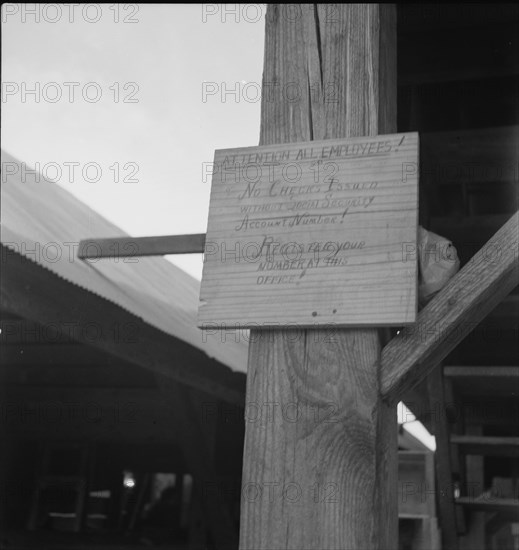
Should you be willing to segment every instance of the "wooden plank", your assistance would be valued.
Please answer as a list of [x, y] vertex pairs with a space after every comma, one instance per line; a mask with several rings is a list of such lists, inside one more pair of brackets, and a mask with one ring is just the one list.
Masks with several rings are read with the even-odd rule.
[[499, 498], [488, 495], [489, 496], [471, 497], [460, 497], [456, 499], [456, 503], [464, 506], [470, 509], [475, 510], [493, 513], [497, 512], [502, 513], [511, 513], [515, 515], [515, 517], [519, 518], [519, 499], [503, 498]]
[[508, 221], [471, 261], [460, 270], [418, 315], [417, 322], [411, 327], [404, 328], [382, 351], [381, 390], [386, 399], [394, 401], [406, 390], [432, 370], [475, 326], [482, 319], [519, 283], [519, 257], [518, 253], [519, 213], [515, 213]]
[[478, 455], [511, 456], [519, 456], [519, 437], [505, 437], [489, 436], [467, 435], [459, 435], [455, 434], [451, 436], [451, 442], [458, 445], [465, 454]]
[[409, 133], [344, 139], [333, 139], [277, 145], [217, 150], [214, 159], [211, 194], [198, 319], [199, 326], [217, 322], [223, 328], [238, 325], [245, 327], [330, 324], [337, 326], [398, 326], [414, 322], [417, 309], [417, 254], [405, 254], [416, 247], [418, 215], [418, 133]]
[[205, 234], [194, 234], [163, 236], [141, 237], [124, 237], [80, 240], [78, 251], [78, 258], [83, 259], [125, 257], [156, 256], [160, 256], [174, 254], [183, 254], [202, 253], [204, 249], [205, 239]]
[[[360, 548], [397, 548], [397, 421], [395, 409], [380, 402], [378, 365], [380, 347], [375, 329], [339, 330], [331, 339], [328, 331], [251, 330], [246, 408], [271, 403], [270, 414], [261, 414], [257, 421], [246, 424], [242, 493], [240, 547], [245, 550]], [[289, 21], [283, 14], [283, 6], [270, 4], [267, 11], [263, 83], [278, 82], [281, 89], [289, 82], [297, 83], [301, 92], [300, 102], [270, 101], [266, 84], [262, 96], [261, 143], [268, 144], [394, 132], [396, 127], [396, 35], [394, 6], [381, 4], [294, 5], [299, 17]], [[330, 86], [335, 86], [337, 101], [328, 101]]]
[[519, 367], [511, 366], [444, 366], [444, 375], [448, 377], [459, 378], [519, 378]]

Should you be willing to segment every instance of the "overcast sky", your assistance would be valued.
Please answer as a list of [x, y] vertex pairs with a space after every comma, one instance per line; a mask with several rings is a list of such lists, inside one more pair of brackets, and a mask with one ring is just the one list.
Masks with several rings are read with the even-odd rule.
[[[215, 148], [258, 145], [259, 137], [260, 103], [257, 93], [261, 84], [264, 37], [264, 6], [243, 7], [235, 14], [220, 5], [177, 5], [119, 4], [117, 13], [110, 4], [77, 5], [73, 8], [54, 4], [3, 4], [2, 45], [2, 147], [32, 167], [38, 164], [51, 179], [55, 179], [80, 199], [133, 236], [161, 235], [206, 232], [210, 182], [202, 180], [202, 164], [212, 161]], [[171, 257], [173, 261], [196, 277], [201, 278], [202, 262], [200, 255]], [[73, 182], [68, 180], [74, 168]]]
[[[258, 91], [261, 85], [263, 58], [265, 4], [227, 5], [71, 4], [3, 4], [2, 12], [2, 147], [30, 167], [37, 167], [88, 205], [133, 236], [167, 235], [206, 232], [211, 179], [203, 180], [203, 165], [213, 160], [215, 149], [258, 145], [259, 136], [260, 106]], [[199, 280], [202, 272], [202, 255], [168, 257]], [[412, 422], [408, 429], [434, 447], [434, 439], [426, 436], [418, 423]], [[400, 421], [413, 421], [412, 415], [399, 406]]]

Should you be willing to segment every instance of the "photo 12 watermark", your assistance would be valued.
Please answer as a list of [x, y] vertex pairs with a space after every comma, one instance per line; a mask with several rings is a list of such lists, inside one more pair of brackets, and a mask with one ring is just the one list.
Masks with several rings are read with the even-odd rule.
[[[302, 23], [305, 16], [305, 11], [311, 11], [314, 9], [313, 5], [299, 4], [276, 4], [267, 9], [267, 4], [201, 4], [201, 19], [202, 23], [207, 23], [212, 21], [220, 23], [232, 23], [236, 24], [245, 23], [259, 23], [265, 20], [266, 17], [275, 10], [276, 16], [288, 23]], [[323, 24], [339, 23], [341, 20], [340, 10], [336, 4], [318, 4], [319, 15]]]
[[139, 102], [138, 94], [140, 90], [139, 84], [133, 81], [127, 82], [100, 83], [95, 81], [84, 82], [74, 81], [66, 81], [60, 82], [54, 81], [46, 82], [34, 81], [30, 82], [2, 81], [2, 104], [18, 102], [23, 104], [30, 103], [49, 103], [53, 104], [62, 103], [99, 103], [102, 99], [115, 103], [135, 104]]
[[2, 23], [17, 22], [25, 24], [29, 23], [46, 24], [57, 24], [61, 23], [70, 24], [81, 22], [93, 24], [103, 21], [115, 23], [134, 24], [139, 23], [139, 14], [140, 8], [138, 4], [134, 4], [66, 3], [4, 3], [1, 8], [2, 12]]
[[316, 100], [322, 98], [323, 103], [338, 103], [340, 89], [338, 83], [333, 81], [321, 82], [301, 83], [294, 81], [284, 83], [264, 81], [260, 83], [252, 81], [221, 82], [213, 81], [203, 81], [201, 89], [202, 103], [217, 102], [226, 103], [230, 102], [239, 103], [256, 103], [262, 100], [268, 103], [288, 102], [293, 103], [307, 100], [308, 95]]
[[1, 180], [4, 184], [12, 177], [16, 177], [16, 181], [23, 184], [52, 182], [57, 183], [97, 183], [98, 181], [131, 184], [139, 183], [138, 175], [140, 167], [136, 162], [126, 162], [100, 163], [96, 161], [76, 161], [69, 160], [60, 162], [50, 161], [45, 162], [35, 161], [31, 163], [11, 161], [4, 161], [1, 165]]

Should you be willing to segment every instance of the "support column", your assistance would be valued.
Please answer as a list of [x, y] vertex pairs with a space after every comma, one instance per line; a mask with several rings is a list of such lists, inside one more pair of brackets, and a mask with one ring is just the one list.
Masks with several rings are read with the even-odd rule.
[[[330, 327], [316, 330], [251, 330], [247, 387], [247, 410], [261, 411], [261, 415], [246, 425], [242, 496], [240, 546], [243, 550], [312, 549], [382, 549], [397, 549], [397, 409], [381, 402], [379, 388], [380, 341], [377, 329], [341, 329]], [[393, 5], [374, 4], [300, 5], [269, 5], [267, 13], [260, 144], [266, 144], [391, 133], [396, 131], [396, 11]]]

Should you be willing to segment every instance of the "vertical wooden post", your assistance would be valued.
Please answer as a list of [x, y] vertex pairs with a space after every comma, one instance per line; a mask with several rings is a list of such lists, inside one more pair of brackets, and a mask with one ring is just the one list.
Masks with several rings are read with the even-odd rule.
[[[379, 390], [380, 343], [377, 329], [329, 329], [251, 331], [247, 385], [246, 430], [242, 492], [240, 546], [243, 550], [312, 549], [393, 549], [397, 547], [397, 432], [396, 409], [381, 402]], [[394, 5], [373, 4], [269, 5], [267, 13], [260, 144], [381, 134], [396, 132], [396, 15]]]
[[[460, 538], [460, 548], [463, 550], [483, 550], [487, 547], [486, 540], [486, 524], [487, 520], [486, 513], [481, 511], [470, 511], [467, 533]], [[484, 492], [485, 485], [484, 472], [484, 456], [468, 455], [465, 458], [466, 467], [465, 492], [468, 496], [474, 499]], [[482, 427], [477, 425], [467, 425], [465, 428], [465, 435], [482, 435]]]
[[193, 477], [194, 498], [198, 501], [196, 506], [201, 505], [204, 515], [204, 519], [207, 524], [215, 545], [220, 550], [232, 550], [236, 548], [238, 543], [230, 512], [221, 494], [220, 489], [214, 469], [213, 454], [214, 433], [209, 443], [207, 436], [211, 431], [210, 427], [204, 425], [204, 416], [203, 401], [193, 397], [191, 390], [178, 384], [168, 377], [157, 374], [156, 378], [157, 384], [164, 398], [164, 405], [170, 409], [179, 433], [179, 438], [185, 458]]
[[435, 458], [436, 485], [443, 545], [444, 550], [458, 550], [458, 543], [456, 519], [456, 509], [454, 499], [452, 461], [449, 427], [447, 416], [448, 399], [445, 399], [443, 367], [441, 363], [428, 377], [427, 381], [429, 397], [435, 405], [436, 411], [432, 420], [437, 447]]

